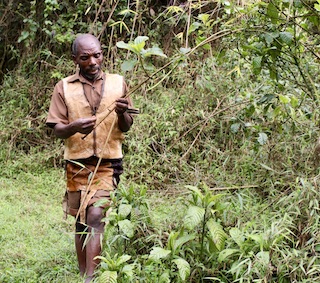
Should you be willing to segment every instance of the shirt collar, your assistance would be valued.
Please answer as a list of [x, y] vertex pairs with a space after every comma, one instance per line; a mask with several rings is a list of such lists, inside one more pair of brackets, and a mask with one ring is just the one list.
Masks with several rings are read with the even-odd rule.
[[[72, 83], [78, 81], [82, 82], [80, 83], [85, 83], [91, 85], [93, 84], [81, 75], [79, 70], [77, 70], [75, 74], [70, 76], [68, 79], [68, 82]], [[104, 75], [103, 71], [100, 71], [99, 77], [95, 80], [97, 81], [98, 80], [103, 80], [103, 75]]]

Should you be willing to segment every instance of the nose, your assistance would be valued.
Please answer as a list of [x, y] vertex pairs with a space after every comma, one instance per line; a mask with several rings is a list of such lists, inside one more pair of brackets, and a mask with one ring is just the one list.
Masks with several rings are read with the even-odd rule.
[[89, 65], [93, 66], [96, 65], [96, 60], [92, 55], [89, 59]]

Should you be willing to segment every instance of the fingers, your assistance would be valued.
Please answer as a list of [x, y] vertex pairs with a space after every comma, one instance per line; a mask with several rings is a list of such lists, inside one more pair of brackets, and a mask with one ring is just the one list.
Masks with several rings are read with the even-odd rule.
[[94, 115], [93, 117], [87, 118], [81, 118], [76, 121], [75, 122], [75, 127], [77, 128], [77, 132], [84, 133], [82, 134], [87, 134], [91, 132], [95, 126], [96, 118]]
[[119, 115], [123, 114], [128, 108], [128, 103], [127, 99], [123, 98], [119, 98], [121, 99], [117, 99], [116, 102], [115, 112]]

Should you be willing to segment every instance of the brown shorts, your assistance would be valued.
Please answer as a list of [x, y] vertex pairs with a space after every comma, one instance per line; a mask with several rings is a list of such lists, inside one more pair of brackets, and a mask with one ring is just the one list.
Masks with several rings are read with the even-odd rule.
[[110, 204], [110, 192], [115, 190], [119, 181], [119, 177], [122, 172], [122, 160], [102, 160], [97, 171], [95, 171], [98, 159], [93, 157], [85, 160], [67, 161], [66, 165], [67, 185], [67, 191], [64, 198], [63, 205], [64, 212], [69, 215], [76, 216], [81, 205], [82, 214], [81, 212], [80, 216], [84, 222], [85, 211], [89, 206], [93, 205], [98, 201], [105, 199], [99, 207], [107, 208]]

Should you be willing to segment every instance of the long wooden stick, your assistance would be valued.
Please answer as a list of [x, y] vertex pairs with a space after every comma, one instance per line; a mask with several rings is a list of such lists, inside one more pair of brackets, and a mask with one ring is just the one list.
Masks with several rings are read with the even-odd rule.
[[[101, 156], [98, 160], [97, 164], [94, 171], [92, 175], [89, 183], [87, 187], [86, 186], [85, 196], [82, 200], [78, 211], [76, 217], [77, 220], [82, 209], [86, 209], [84, 208], [83, 207], [84, 203], [86, 199], [86, 197], [93, 182], [95, 176], [101, 163], [102, 159], [102, 157]], [[111, 133], [114, 127], [116, 120], [116, 116], [113, 120], [112, 124], [108, 133], [107, 139], [106, 140], [102, 149], [102, 153], [104, 151], [110, 139]], [[84, 219], [80, 219], [80, 221], [82, 220]]]

